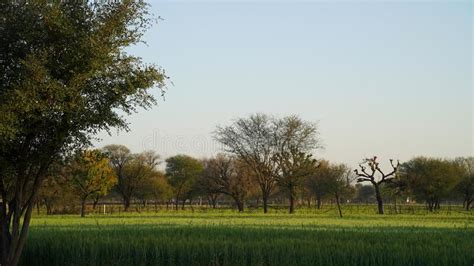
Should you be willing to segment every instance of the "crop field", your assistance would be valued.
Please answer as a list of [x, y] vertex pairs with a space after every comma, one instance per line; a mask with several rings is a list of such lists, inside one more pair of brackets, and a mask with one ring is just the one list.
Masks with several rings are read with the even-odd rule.
[[345, 218], [339, 218], [333, 208], [321, 210], [299, 209], [296, 214], [290, 215], [275, 209], [266, 215], [257, 210], [240, 213], [230, 210], [163, 211], [106, 215], [90, 215], [84, 218], [72, 215], [62, 216], [37, 215], [33, 218], [28, 241], [21, 261], [21, 265], [362, 265], [474, 265], [474, 213], [470, 212], [443, 210], [437, 213], [418, 212], [411, 214], [376, 215], [372, 206], [365, 208], [345, 206]]

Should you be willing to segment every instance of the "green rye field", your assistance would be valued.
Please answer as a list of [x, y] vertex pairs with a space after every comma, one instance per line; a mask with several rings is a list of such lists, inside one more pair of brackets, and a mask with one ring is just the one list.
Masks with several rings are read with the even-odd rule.
[[105, 215], [90, 215], [84, 218], [72, 215], [60, 216], [37, 215], [33, 218], [29, 238], [21, 261], [21, 265], [474, 265], [474, 212], [464, 212], [458, 209], [429, 214], [423, 210], [410, 214], [375, 215], [375, 207], [345, 206], [345, 218], [339, 218], [334, 208], [320, 210], [300, 209], [293, 215], [286, 214], [284, 210], [272, 209], [271, 213], [265, 215], [258, 210], [252, 210], [241, 214], [231, 210], [214, 210], [200, 209], [181, 211], [167, 211]]

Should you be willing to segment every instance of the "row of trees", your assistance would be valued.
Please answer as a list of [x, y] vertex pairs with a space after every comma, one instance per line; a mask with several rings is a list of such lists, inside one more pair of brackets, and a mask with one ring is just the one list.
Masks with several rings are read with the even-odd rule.
[[[148, 151], [138, 154], [131, 153], [129, 149], [120, 145], [109, 145], [100, 150], [86, 150], [56, 164], [42, 191], [40, 203], [45, 205], [50, 213], [53, 201], [62, 201], [64, 196], [76, 195], [81, 203], [81, 215], [84, 215], [85, 200], [91, 199], [94, 206], [109, 191], [113, 192], [108, 198], [120, 198], [125, 210], [129, 210], [132, 200], [143, 205], [147, 202], [171, 204], [177, 209], [194, 200], [205, 198], [214, 208], [219, 200], [231, 201], [241, 213], [249, 200], [261, 202], [266, 214], [270, 199], [279, 202], [286, 197], [290, 213], [294, 213], [296, 202], [306, 202], [310, 205], [314, 198], [319, 209], [323, 200], [330, 200], [335, 203], [342, 218], [342, 203], [362, 198], [363, 192], [369, 190], [373, 194], [380, 214], [384, 214], [384, 201], [389, 200], [395, 203], [410, 199], [425, 202], [430, 211], [438, 210], [443, 200], [461, 200], [468, 211], [473, 200], [474, 172], [474, 157], [460, 158], [453, 160], [419, 157], [403, 163], [389, 159], [390, 171], [383, 170], [377, 157], [367, 158], [354, 170], [343, 164], [334, 164], [324, 160], [316, 160], [311, 152], [321, 148], [316, 125], [302, 120], [296, 116], [278, 118], [258, 114], [237, 120], [230, 126], [218, 128], [215, 133], [216, 139], [225, 145], [227, 152], [208, 159], [197, 159], [183, 154], [167, 158], [165, 172], [158, 170], [160, 159], [154, 152]], [[369, 187], [356, 185], [356, 183], [368, 184]], [[66, 184], [69, 188], [61, 190]]]
[[[215, 209], [219, 201], [232, 205], [240, 212], [244, 211], [244, 206], [250, 202], [254, 205], [259, 202], [262, 197], [257, 177], [250, 167], [241, 159], [232, 155], [220, 154], [212, 158], [201, 160], [184, 155], [173, 156], [166, 160], [166, 171], [162, 172], [155, 167], [159, 164], [159, 157], [152, 152], [144, 152], [140, 154], [132, 154], [125, 146], [111, 145], [99, 150], [87, 150], [76, 154], [70, 159], [54, 165], [41, 191], [38, 203], [45, 206], [50, 215], [55, 207], [80, 202], [82, 217], [85, 213], [85, 204], [88, 199], [95, 208], [99, 200], [107, 195], [106, 201], [119, 199], [123, 204], [125, 210], [129, 209], [132, 201], [144, 206], [148, 203], [174, 205], [174, 209], [184, 208], [185, 204], [204, 200]], [[343, 216], [341, 205], [346, 202], [370, 203], [377, 202], [379, 213], [383, 213], [383, 201], [395, 202], [395, 211], [398, 202], [418, 200], [427, 203], [428, 210], [433, 211], [440, 208], [441, 201], [445, 200], [462, 201], [468, 211], [472, 202], [473, 181], [472, 168], [474, 161], [472, 157], [453, 160], [444, 160], [433, 158], [418, 157], [398, 166], [400, 170], [387, 181], [381, 182], [382, 178], [374, 177], [374, 182], [361, 178], [359, 171], [352, 171], [348, 166], [341, 164], [333, 164], [325, 160], [318, 161], [318, 165], [311, 174], [303, 178], [297, 190], [293, 190], [293, 196], [289, 196], [289, 191], [285, 183], [277, 185], [270, 193], [269, 199], [280, 204], [287, 198], [290, 213], [294, 211], [295, 201], [310, 206], [314, 201], [316, 208], [321, 208], [322, 201], [331, 201], [337, 206], [340, 216]], [[375, 163], [375, 172], [379, 171], [376, 158], [367, 159], [366, 164]], [[373, 170], [364, 169], [360, 171], [371, 174]], [[356, 182], [369, 182], [369, 185], [361, 185]]]

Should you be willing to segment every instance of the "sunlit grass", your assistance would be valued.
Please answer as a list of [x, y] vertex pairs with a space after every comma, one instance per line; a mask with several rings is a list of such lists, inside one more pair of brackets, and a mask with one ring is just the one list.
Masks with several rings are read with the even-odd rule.
[[[472, 212], [451, 211], [429, 214], [422, 212], [413, 214], [381, 215], [371, 214], [370, 208], [359, 208], [347, 206], [345, 211], [346, 215], [342, 220], [331, 208], [319, 211], [302, 209], [292, 216], [277, 209], [266, 215], [255, 209], [249, 213], [238, 213], [232, 210], [222, 210], [167, 211], [140, 213], [127, 213], [100, 215], [91, 215], [81, 219], [76, 215], [54, 216], [35, 216], [32, 221], [30, 237], [23, 258], [23, 265], [300, 265], [445, 265], [471, 265], [474, 261], [474, 217]], [[38, 256], [48, 259], [36, 260]]]

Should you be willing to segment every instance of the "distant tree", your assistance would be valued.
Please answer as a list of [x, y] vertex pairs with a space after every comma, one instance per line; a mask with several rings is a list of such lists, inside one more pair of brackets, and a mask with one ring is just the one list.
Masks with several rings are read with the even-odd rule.
[[198, 160], [189, 156], [185, 155], [177, 155], [166, 159], [166, 175], [168, 179], [170, 184], [174, 188], [175, 204], [176, 210], [178, 210], [178, 205], [181, 199], [183, 208], [184, 210], [184, 205], [187, 199], [191, 199], [192, 195], [196, 190], [196, 184], [199, 177], [202, 173], [203, 169], [202, 163]]
[[130, 160], [126, 164], [123, 170], [123, 174], [121, 182], [119, 182], [117, 187], [118, 191], [122, 196], [124, 204], [125, 212], [129, 209], [132, 199], [137, 198], [140, 193], [140, 188], [143, 188], [142, 183], [145, 182], [155, 174], [155, 169], [159, 156], [149, 152], [145, 152], [138, 154], [132, 154]]
[[168, 205], [168, 203], [173, 197], [173, 189], [171, 185], [169, 183], [164, 173], [160, 172], [158, 172], [151, 178], [151, 182], [150, 186], [154, 189], [152, 189], [151, 197], [154, 201], [155, 203], [155, 207], [157, 207], [158, 203], [162, 202], [166, 202]]
[[65, 170], [64, 162], [57, 160], [50, 167], [47, 174], [44, 179], [38, 195], [38, 205], [44, 205], [46, 209], [46, 213], [49, 215], [52, 214], [62, 208], [62, 213], [68, 208], [72, 210], [76, 203], [77, 198], [73, 190], [65, 178], [64, 170]]
[[139, 58], [125, 52], [126, 48], [140, 42], [145, 30], [155, 21], [148, 15], [147, 4], [143, 1], [105, 1], [99, 4], [88, 1], [0, 1], [0, 41], [1, 45], [0, 54], [0, 206], [0, 256], [2, 265], [17, 265], [27, 237], [31, 216], [39, 190], [51, 164], [63, 153], [68, 153], [89, 143], [92, 136], [101, 130], [126, 129], [127, 125], [123, 114], [131, 114], [141, 107], [148, 108], [156, 103], [154, 96], [148, 90], [152, 88], [163, 88], [166, 77], [160, 68], [143, 64]]
[[354, 189], [350, 183], [356, 178], [353, 175], [353, 173], [349, 167], [343, 164], [338, 165], [330, 165], [327, 178], [326, 176], [326, 182], [325, 186], [328, 193], [333, 195], [335, 201], [338, 208], [339, 215], [342, 219], [343, 215], [341, 205], [341, 198], [349, 198], [354, 194]]
[[131, 160], [133, 156], [128, 148], [122, 145], [118, 145], [112, 144], [114, 145], [109, 145], [105, 146], [102, 150], [105, 155], [109, 158], [112, 168], [113, 168], [118, 179], [118, 182], [116, 188], [117, 192], [121, 195], [124, 206], [127, 211], [130, 205], [130, 196], [125, 192], [129, 190], [127, 190], [126, 185], [131, 182], [126, 181], [131, 177], [125, 175], [125, 171], [126, 167]]
[[113, 145], [108, 145], [102, 148], [102, 152], [106, 154], [109, 159], [112, 166], [119, 180], [125, 178], [123, 177], [124, 173], [124, 169], [126, 165], [131, 159], [132, 158], [130, 150], [125, 146], [121, 145], [111, 144]]
[[331, 170], [329, 161], [325, 160], [318, 161], [318, 166], [310, 176], [306, 180], [306, 186], [308, 190], [316, 196], [316, 205], [317, 209], [320, 209], [322, 204], [322, 199], [329, 194], [329, 190], [328, 185], [330, 182]]
[[156, 170], [152, 170], [150, 174], [143, 178], [139, 184], [136, 190], [136, 198], [140, 200], [144, 206], [148, 203], [146, 202], [152, 200], [155, 204], [155, 208], [161, 202], [166, 201], [172, 198], [173, 196], [172, 188], [169, 184], [163, 172]]
[[159, 156], [151, 151], [146, 151], [139, 154], [132, 154], [128, 148], [122, 145], [108, 145], [103, 148], [102, 151], [110, 159], [110, 163], [116, 174], [118, 181], [116, 188], [116, 191], [121, 195], [125, 211], [128, 211], [132, 199], [136, 197], [141, 184], [148, 176], [152, 175], [155, 168], [159, 163]]
[[321, 147], [316, 125], [302, 120], [296, 116], [289, 116], [274, 121], [274, 138], [276, 147], [274, 157], [277, 164], [277, 184], [288, 193], [289, 205], [289, 214], [294, 213], [295, 200], [297, 196], [297, 192], [302, 189], [305, 180], [313, 173], [317, 166], [317, 162], [312, 156], [311, 152]]
[[276, 184], [278, 167], [275, 158], [275, 154], [276, 150], [273, 118], [263, 114], [255, 114], [245, 118], [238, 118], [232, 125], [223, 127], [218, 127], [213, 137], [219, 142], [224, 145], [226, 151], [235, 155], [246, 163], [250, 169], [254, 172], [254, 178], [260, 189], [263, 202], [264, 213], [268, 213], [268, 200]]
[[462, 171], [457, 164], [452, 161], [435, 158], [417, 157], [405, 163], [401, 167], [402, 171], [401, 172], [402, 178], [405, 178], [412, 192], [418, 199], [426, 201], [429, 211], [432, 211], [440, 208], [440, 201], [450, 196], [454, 188], [458, 185]]
[[459, 183], [455, 189], [462, 195], [463, 201], [463, 205], [466, 210], [469, 211], [471, 205], [474, 200], [474, 157], [462, 157], [460, 158], [456, 158], [455, 161], [458, 165], [460, 169], [461, 173], [461, 179]]
[[199, 182], [199, 185], [208, 193], [212, 195], [218, 194], [223, 194], [231, 197], [234, 201], [239, 212], [243, 212], [245, 200], [247, 196], [250, 187], [252, 183], [251, 179], [253, 174], [246, 164], [233, 157], [220, 154], [213, 158], [204, 161], [204, 170]]
[[67, 178], [75, 192], [79, 197], [81, 204], [81, 209], [80, 213], [81, 217], [85, 217], [85, 208], [87, 199], [94, 194], [98, 194], [105, 195], [109, 191], [111, 187], [117, 183], [117, 179], [113, 171], [110, 167], [109, 160], [98, 150], [86, 150], [76, 154], [71, 162], [67, 165], [68, 170], [66, 170]]
[[390, 181], [395, 178], [400, 164], [398, 161], [395, 165], [392, 159], [390, 159], [390, 162], [392, 169], [389, 173], [384, 173], [379, 166], [379, 162], [377, 162], [377, 157], [375, 156], [371, 158], [364, 159], [363, 163], [359, 164], [359, 170], [354, 170], [354, 171], [358, 177], [356, 182], [370, 182], [374, 188], [378, 207], [378, 214], [384, 214], [383, 199], [381, 193], [381, 185]]
[[[394, 204], [395, 213], [397, 213], [401, 212], [401, 205], [398, 205], [397, 203], [410, 196], [409, 186], [407, 180], [403, 178], [401, 178], [400, 173], [400, 171], [398, 171], [394, 178], [390, 180], [390, 182], [385, 183], [385, 184], [382, 188], [382, 194], [386, 196], [388, 198], [392, 199]], [[397, 207], [400, 206], [400, 208]]]
[[375, 192], [374, 187], [371, 185], [367, 185], [357, 184], [355, 185], [356, 195], [356, 201], [361, 202], [367, 203], [370, 202], [374, 202], [375, 200], [375, 196], [374, 198]]

